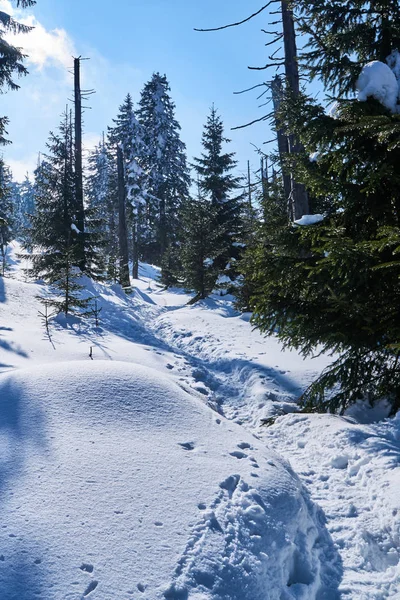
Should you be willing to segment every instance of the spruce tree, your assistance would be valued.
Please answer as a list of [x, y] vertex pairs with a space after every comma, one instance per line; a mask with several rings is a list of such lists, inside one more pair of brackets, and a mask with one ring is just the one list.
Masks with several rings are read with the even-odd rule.
[[166, 76], [155, 73], [145, 86], [142, 92], [137, 113], [139, 122], [143, 129], [143, 138], [147, 151], [142, 167], [147, 174], [146, 219], [146, 229], [144, 233], [143, 256], [145, 260], [160, 265], [167, 250], [171, 253], [176, 249], [178, 241], [179, 222], [178, 217], [183, 200], [188, 197], [188, 188], [190, 180], [186, 162], [185, 145], [179, 138], [180, 126], [175, 117], [175, 106], [170, 97], [170, 89]]
[[[25, 56], [20, 49], [7, 42], [3, 37], [8, 33], [28, 33], [32, 28], [18, 22], [4, 11], [0, 11], [0, 53], [1, 57], [0, 66], [0, 92], [7, 88], [13, 90], [19, 89], [19, 85], [15, 81], [14, 76], [20, 77], [27, 74], [27, 70], [23, 63]], [[8, 121], [7, 117], [0, 117], [0, 144], [8, 143], [4, 136], [6, 126]], [[24, 8], [37, 4], [35, 0], [17, 0], [13, 3]]]
[[88, 158], [88, 166], [85, 190], [89, 210], [98, 216], [99, 220], [97, 232], [101, 242], [98, 252], [104, 266], [105, 277], [115, 282], [117, 281], [118, 243], [118, 194], [116, 164], [112, 153], [104, 140], [91, 152]]
[[12, 239], [13, 212], [12, 191], [12, 177], [9, 168], [5, 165], [4, 160], [0, 157], [0, 262], [0, 275], [4, 276], [7, 266], [7, 249], [9, 244]]
[[217, 217], [217, 210], [210, 200], [200, 197], [195, 200], [187, 200], [182, 210], [182, 234], [181, 255], [183, 279], [183, 284], [186, 289], [195, 293], [192, 303], [205, 298], [212, 292], [218, 273], [216, 262], [222, 249], [219, 244], [221, 238], [219, 230], [216, 225]]
[[304, 50], [300, 56], [302, 67], [313, 77], [321, 78], [326, 88], [341, 97], [353, 91], [360, 70], [360, 66], [372, 60], [385, 61], [392, 51], [400, 48], [400, 4], [395, 0], [374, 0], [370, 1], [354, 0], [343, 2], [336, 0], [321, 0], [309, 2], [308, 0], [293, 0], [293, 5], [297, 13], [297, 25], [300, 31], [307, 35], [308, 41]]
[[144, 131], [136, 117], [131, 96], [128, 94], [120, 108], [113, 127], [109, 128], [109, 143], [114, 152], [119, 144], [123, 153], [124, 176], [127, 210], [127, 216], [129, 227], [129, 233], [128, 237], [131, 243], [132, 273], [133, 278], [138, 278], [138, 270], [139, 258], [142, 253], [142, 230], [146, 228], [144, 205], [145, 204], [147, 179], [145, 171], [142, 166], [144, 164], [147, 151], [144, 139]]
[[31, 268], [27, 271], [31, 276], [43, 278], [52, 288], [54, 295], [50, 302], [58, 311], [67, 314], [74, 310], [86, 307], [88, 301], [81, 297], [82, 286], [79, 282], [80, 274], [78, 267], [80, 259], [80, 245], [77, 241], [77, 237], [80, 233], [76, 226], [73, 158], [72, 127], [70, 116], [66, 111], [58, 133], [51, 133], [47, 146], [49, 153], [36, 170], [35, 193], [36, 213], [31, 216], [30, 240], [24, 247], [32, 252], [27, 256], [31, 262]]
[[[255, 254], [252, 280], [256, 286], [252, 299], [254, 321], [263, 332], [276, 332], [286, 346], [299, 349], [306, 357], [317, 350], [336, 353], [338, 357], [303, 394], [302, 403], [309, 410], [328, 410], [341, 412], [358, 399], [375, 400], [386, 397], [396, 411], [400, 406], [400, 326], [398, 316], [400, 293], [399, 277], [400, 219], [400, 177], [398, 167], [400, 156], [400, 117], [372, 98], [362, 103], [354, 99], [341, 98], [333, 116], [327, 114], [324, 107], [301, 93], [297, 99], [288, 96], [282, 107], [281, 116], [287, 131], [299, 137], [306, 148], [296, 167], [296, 176], [311, 192], [314, 211], [323, 215], [317, 224], [293, 227], [283, 224], [277, 229], [272, 245], [259, 246]], [[390, 25], [387, 18], [390, 3], [327, 3], [323, 2], [298, 2], [311, 15], [307, 23], [314, 31], [310, 44], [319, 52], [308, 57], [308, 66], [323, 77], [329, 91], [351, 92], [364, 62], [388, 56], [398, 48], [399, 15], [394, 9]], [[324, 27], [325, 38], [320, 38]]]
[[237, 274], [235, 263], [239, 256], [239, 245], [241, 240], [242, 216], [242, 197], [238, 190], [240, 186], [240, 179], [232, 174], [237, 164], [234, 158], [234, 153], [223, 152], [223, 145], [231, 141], [224, 137], [224, 128], [222, 120], [213, 105], [202, 135], [202, 143], [204, 151], [200, 158], [195, 158], [194, 168], [198, 175], [201, 194], [210, 201], [215, 210], [216, 217], [214, 227], [219, 232], [217, 242], [218, 249], [215, 260], [215, 267], [218, 274], [227, 273], [233, 280]]
[[23, 240], [30, 225], [29, 215], [33, 215], [35, 211], [34, 186], [27, 173], [23, 182], [21, 183], [13, 182], [12, 187], [12, 197], [14, 220], [13, 234], [16, 239]]

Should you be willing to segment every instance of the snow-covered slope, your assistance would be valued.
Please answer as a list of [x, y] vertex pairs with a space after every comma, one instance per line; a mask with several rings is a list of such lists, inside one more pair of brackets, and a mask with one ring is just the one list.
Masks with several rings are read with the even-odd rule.
[[120, 362], [77, 362], [53, 364], [4, 374], [0, 378], [1, 501], [2, 527], [0, 538], [0, 598], [10, 600], [93, 597], [100, 599], [139, 597], [152, 598], [236, 598], [252, 600], [315, 597], [325, 578], [332, 590], [334, 586], [325, 573], [328, 552], [335, 556], [320, 513], [310, 502], [302, 485], [283, 460], [238, 426], [223, 419], [155, 370]]
[[[294, 414], [298, 394], [330, 360], [327, 356], [305, 361], [295, 352], [284, 352], [275, 337], [265, 339], [232, 307], [230, 299], [217, 296], [194, 306], [186, 306], [189, 296], [178, 289], [165, 291], [156, 282], [158, 269], [142, 264], [133, 295], [127, 297], [119, 287], [86, 282], [102, 309], [99, 328], [92, 319], [57, 318], [50, 326], [50, 340], [37, 316], [45, 286], [26, 282], [17, 260], [10, 276], [0, 280], [0, 502], [3, 526], [0, 540], [0, 600], [123, 599], [223, 600], [328, 599], [381, 600], [400, 597], [400, 483], [400, 422], [371, 412], [366, 426], [355, 411], [351, 417]], [[263, 425], [265, 418], [281, 415], [270, 428]], [[289, 460], [300, 480], [275, 452]]]

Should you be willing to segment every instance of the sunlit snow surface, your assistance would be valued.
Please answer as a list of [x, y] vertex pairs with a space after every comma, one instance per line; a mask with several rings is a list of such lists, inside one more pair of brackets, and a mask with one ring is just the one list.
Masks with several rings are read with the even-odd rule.
[[[37, 314], [42, 308], [36, 297], [46, 291], [42, 285], [25, 282], [17, 261], [7, 279], [0, 279], [0, 497], [2, 520], [0, 539], [0, 600], [144, 599], [205, 600], [370, 599], [399, 598], [399, 467], [400, 423], [394, 419], [363, 425], [348, 417], [294, 414], [296, 396], [330, 360], [328, 356], [305, 362], [294, 352], [283, 352], [276, 338], [263, 339], [232, 306], [229, 298], [215, 296], [195, 306], [185, 306], [190, 296], [179, 290], [164, 291], [155, 281], [159, 270], [142, 264], [134, 295], [126, 297], [119, 287], [87, 283], [102, 308], [98, 329], [92, 320], [58, 318], [51, 326], [49, 340]], [[263, 425], [269, 417], [282, 414], [270, 428]], [[279, 455], [290, 461], [305, 488], [286, 462]]]

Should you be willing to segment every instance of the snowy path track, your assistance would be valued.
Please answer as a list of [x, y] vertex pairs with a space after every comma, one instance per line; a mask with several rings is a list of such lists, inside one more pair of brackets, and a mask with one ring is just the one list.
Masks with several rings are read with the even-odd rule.
[[[37, 297], [43, 286], [20, 282], [20, 272], [0, 286], [0, 313], [8, 316], [0, 323], [0, 372], [44, 365], [75, 361], [95, 367], [105, 361], [115, 363], [114, 369], [103, 370], [111, 376], [127, 362], [135, 375], [138, 366], [149, 367], [236, 423], [228, 424], [229, 435], [236, 436], [235, 444], [224, 453], [231, 465], [228, 480], [221, 478], [195, 505], [196, 517], [191, 517], [178, 537], [169, 575], [163, 583], [173, 600], [236, 600], [233, 589], [222, 591], [225, 579], [216, 577], [217, 566], [207, 562], [212, 554], [226, 557], [228, 566], [242, 577], [237, 586], [237, 600], [337, 600], [373, 600], [400, 599], [400, 467], [400, 418], [373, 423], [372, 410], [369, 424], [327, 415], [294, 415], [296, 396], [330, 360], [322, 357], [306, 363], [296, 352], [283, 352], [276, 338], [263, 338], [232, 307], [228, 298], [214, 297], [195, 306], [186, 306], [189, 297], [179, 290], [162, 291], [154, 281], [158, 270], [145, 265], [132, 297], [128, 297], [117, 287], [86, 282], [91, 293], [99, 297], [102, 308], [100, 328], [82, 319], [56, 319], [51, 328], [52, 343], [45, 336], [37, 312], [40, 307]], [[305, 519], [299, 519], [299, 531], [291, 530], [292, 546], [285, 564], [279, 544], [270, 557], [284, 569], [273, 575], [288, 581], [285, 593], [246, 590], [241, 597], [247, 562], [241, 563], [240, 553], [247, 535], [251, 541], [248, 551], [257, 540], [257, 521], [266, 522], [254, 493], [267, 470], [243, 440], [249, 435], [238, 424], [259, 438], [253, 444], [270, 447], [289, 461], [309, 492], [313, 505], [302, 488]], [[83, 555], [78, 566], [80, 595], [73, 592], [66, 596], [48, 592], [45, 596], [31, 594], [33, 600], [83, 600], [111, 600], [113, 593], [106, 592], [106, 545], [95, 560]], [[13, 486], [8, 461], [17, 448], [0, 426], [1, 467], [5, 486]], [[197, 442], [195, 434], [177, 439], [180, 455], [188, 461], [209, 451]], [[150, 594], [150, 583], [143, 580], [125, 597], [146, 600], [165, 596]], [[94, 490], [97, 479], [90, 475], [93, 466], [78, 462], [88, 475], [76, 481], [78, 491], [90, 481], [85, 490]], [[265, 573], [260, 580], [269, 588], [273, 571], [267, 559], [263, 567], [252, 564], [250, 572]], [[110, 513], [120, 525], [127, 514], [135, 518], [128, 504], [123, 511], [116, 505]], [[164, 518], [154, 517], [151, 523], [157, 533], [169, 536]], [[95, 440], [89, 427], [81, 447], [91, 449]], [[264, 427], [261, 422], [271, 416], [280, 415], [272, 427]], [[110, 517], [104, 514], [93, 525], [95, 533]], [[19, 460], [22, 466], [27, 450], [21, 436]], [[151, 551], [144, 537], [135, 552]], [[29, 566], [20, 557], [30, 577], [40, 563]], [[15, 497], [15, 515], [21, 515], [21, 531], [25, 526]], [[114, 464], [130, 464], [116, 454]], [[53, 477], [58, 477], [57, 463], [52, 465]], [[7, 544], [19, 543], [17, 538], [6, 538]], [[166, 486], [171, 494], [175, 488], [172, 481]], [[119, 580], [128, 582], [129, 574], [125, 572]], [[245, 479], [238, 474], [251, 467]], [[117, 579], [120, 565], [113, 565]], [[4, 564], [0, 547], [0, 571]], [[82, 522], [91, 522], [92, 517], [86, 515]], [[89, 357], [90, 346], [93, 350], [93, 363]], [[143, 446], [137, 452], [137, 460], [143, 452]], [[131, 550], [124, 549], [125, 561]], [[176, 475], [182, 485], [186, 478]], [[212, 422], [219, 427], [217, 414]], [[77, 393], [82, 394], [78, 378]], [[162, 473], [169, 472], [167, 462]], [[127, 523], [119, 531], [124, 535]], [[115, 423], [117, 440], [119, 425]]]
[[[329, 360], [322, 358], [307, 364], [295, 353], [283, 352], [275, 338], [264, 339], [225, 302], [216, 297], [193, 307], [176, 305], [172, 308], [163, 307], [159, 317], [151, 320], [148, 325], [155, 335], [184, 356], [186, 368], [185, 383], [201, 392], [226, 417], [244, 426], [289, 460], [310, 492], [312, 500], [324, 510], [328, 529], [343, 560], [344, 574], [340, 590], [343, 598], [366, 600], [400, 599], [400, 419], [362, 425], [354, 420], [325, 415], [290, 415], [279, 417], [273, 427], [262, 427], [262, 420], [270, 416], [293, 412], [295, 399], [310, 380]], [[373, 420], [375, 415], [371, 412], [367, 419]]]

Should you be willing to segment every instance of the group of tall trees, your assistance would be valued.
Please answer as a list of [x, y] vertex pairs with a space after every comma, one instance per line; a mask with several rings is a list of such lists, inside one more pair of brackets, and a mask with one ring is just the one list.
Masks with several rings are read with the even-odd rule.
[[198, 197], [192, 199], [190, 170], [187, 164], [185, 145], [180, 138], [180, 126], [175, 117], [175, 108], [170, 96], [170, 89], [166, 76], [155, 73], [144, 87], [136, 109], [129, 93], [125, 99], [107, 134], [90, 155], [86, 188], [89, 205], [101, 213], [104, 245], [102, 252], [108, 276], [121, 282], [125, 287], [129, 286], [128, 264], [132, 265], [131, 276], [137, 279], [139, 259], [161, 266], [161, 282], [167, 286], [179, 283], [196, 292], [196, 298], [205, 298], [214, 287], [218, 276], [230, 270], [233, 276], [232, 263], [238, 253], [234, 245], [240, 235], [241, 206], [238, 196], [239, 180], [229, 173], [237, 165], [232, 154], [224, 152], [223, 144], [230, 141], [224, 138], [222, 121], [213, 106], [204, 130], [203, 141], [204, 154], [195, 161], [194, 169], [197, 174]]
[[[392, 67], [395, 75], [399, 77], [397, 57], [400, 46], [400, 6], [391, 0], [368, 2], [353, 0], [346, 2], [294, 0], [288, 4], [298, 31], [306, 36], [307, 44], [299, 54], [298, 63], [303, 73], [322, 82], [327, 95], [337, 100], [334, 110], [328, 111], [324, 100], [319, 102], [307, 94], [306, 90], [293, 90], [289, 78], [284, 77], [276, 122], [290, 144], [283, 157], [279, 190], [268, 185], [264, 196], [265, 220], [259, 227], [259, 241], [251, 246], [242, 265], [248, 288], [254, 324], [267, 334], [276, 332], [286, 346], [300, 350], [304, 356], [323, 351], [334, 354], [334, 361], [303, 394], [302, 401], [305, 409], [342, 411], [358, 399], [388, 399], [394, 411], [400, 408], [400, 328], [399, 309], [400, 287], [400, 250], [399, 115], [372, 97], [361, 103], [354, 96], [356, 81], [366, 63], [376, 60]], [[321, 218], [299, 221], [308, 225], [296, 225], [287, 209], [288, 198], [283, 185], [285, 175], [304, 187], [309, 197], [309, 212], [319, 214]], [[291, 137], [298, 145], [296, 154], [290, 153]]]
[[[77, 164], [76, 112], [66, 110], [57, 131], [50, 134], [46, 153], [41, 155], [33, 183], [28, 180], [19, 185], [9, 182], [2, 186], [8, 199], [9, 218], [4, 248], [13, 236], [21, 239], [31, 265], [29, 274], [50, 283], [54, 296], [47, 302], [65, 313], [87, 306], [88, 300], [83, 297], [81, 278], [83, 274], [121, 283], [126, 291], [130, 290], [131, 280], [138, 277], [139, 259], [161, 266], [161, 281], [166, 287], [178, 283], [195, 292], [195, 300], [206, 297], [215, 286], [219, 276], [226, 275], [233, 281], [237, 274], [236, 262], [239, 252], [242, 217], [239, 179], [230, 173], [237, 166], [233, 154], [224, 152], [224, 144], [230, 141], [224, 137], [222, 120], [213, 106], [204, 130], [203, 141], [204, 154], [196, 162], [198, 198], [191, 199], [191, 180], [184, 144], [180, 138], [180, 126], [175, 117], [175, 108], [166, 76], [155, 73], [144, 87], [137, 108], [128, 93], [106, 134], [88, 157], [84, 180], [85, 201], [83, 211], [78, 187]], [[21, 217], [13, 220], [19, 227], [13, 227], [12, 211]], [[4, 173], [10, 175], [5, 166]], [[201, 252], [196, 251], [203, 244]]]
[[[223, 121], [213, 106], [203, 131], [201, 156], [194, 159], [192, 179], [166, 76], [155, 73], [144, 87], [136, 107], [128, 94], [104, 137], [89, 156], [84, 182], [84, 215], [77, 185], [79, 178], [76, 141], [76, 121], [67, 110], [57, 133], [50, 135], [47, 152], [37, 168], [33, 185], [28, 180], [16, 188], [4, 163], [0, 162], [0, 246], [4, 271], [6, 246], [11, 238], [11, 208], [26, 216], [17, 219], [20, 227], [28, 217], [24, 243], [30, 254], [33, 275], [46, 278], [59, 292], [57, 308], [67, 313], [74, 306], [83, 306], [80, 278], [83, 273], [120, 282], [128, 292], [132, 278], [138, 277], [139, 259], [160, 265], [164, 285], [179, 284], [195, 292], [194, 300], [207, 297], [223, 274], [236, 283], [237, 305], [253, 311], [253, 322], [264, 334], [276, 333], [287, 347], [296, 348], [305, 356], [322, 351], [334, 354], [333, 362], [301, 396], [305, 409], [342, 411], [358, 399], [389, 399], [395, 412], [400, 406], [400, 259], [400, 128], [399, 105], [392, 111], [373, 96], [360, 103], [355, 96], [356, 81], [366, 63], [376, 60], [390, 67], [398, 81], [400, 77], [400, 8], [397, 1], [275, 0], [250, 17], [265, 11], [270, 4], [281, 9], [282, 32], [275, 39], [283, 42], [283, 71], [267, 83], [274, 105], [272, 116], [278, 143], [272, 171], [262, 163], [259, 186], [245, 202], [233, 154], [226, 151]], [[20, 51], [3, 42], [1, 32], [24, 29], [2, 12], [0, 18], [3, 63], [0, 67], [0, 86], [16, 87], [12, 75], [25, 73]], [[336, 99], [335, 110], [327, 111], [327, 100], [316, 101], [300, 84], [300, 75], [319, 80], [330, 100]], [[5, 143], [6, 118], [0, 119], [0, 142]], [[296, 32], [307, 42], [299, 53], [296, 46]], [[320, 215], [316, 218], [300, 218], [309, 213]], [[16, 3], [25, 6], [34, 4], [28, 0]], [[258, 197], [258, 208], [249, 199]]]

